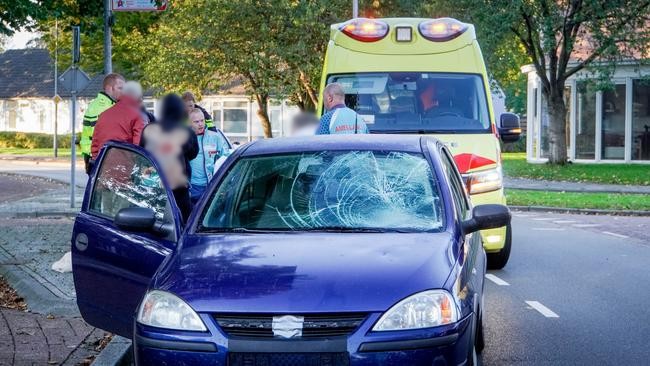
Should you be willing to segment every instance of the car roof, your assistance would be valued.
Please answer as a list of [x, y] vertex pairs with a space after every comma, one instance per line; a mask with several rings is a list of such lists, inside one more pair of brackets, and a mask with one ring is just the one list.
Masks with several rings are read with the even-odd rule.
[[329, 151], [336, 150], [340, 151], [355, 150], [396, 151], [414, 153], [421, 153], [421, 139], [436, 140], [435, 138], [427, 136], [417, 135], [379, 134], [367, 134], [351, 135], [347, 135], [326, 135], [291, 137], [284, 137], [258, 140], [244, 146], [242, 156], [249, 156], [286, 153], [293, 153], [319, 151]]

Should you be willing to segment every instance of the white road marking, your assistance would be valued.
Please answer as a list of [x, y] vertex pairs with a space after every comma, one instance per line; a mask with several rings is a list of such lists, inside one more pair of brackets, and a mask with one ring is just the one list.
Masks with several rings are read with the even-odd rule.
[[491, 281], [500, 286], [508, 286], [511, 285], [507, 282], [501, 279], [495, 275], [491, 274], [487, 274], [486, 273], [485, 278]]
[[611, 232], [605, 231], [604, 231], [601, 233], [608, 235], [620, 238], [629, 238], [629, 236], [624, 235]]
[[602, 226], [599, 224], [573, 224], [573, 226], [579, 228], [584, 228], [595, 227]]
[[572, 224], [578, 222], [574, 220], [557, 220], [552, 222], [555, 222], [553, 223], [560, 224]]
[[537, 301], [525, 301], [529, 306], [536, 310], [543, 315], [548, 318], [559, 318], [559, 315], [558, 315], [554, 312], [539, 302]]
[[533, 218], [533, 220], [538, 221], [547, 221], [558, 220], [558, 218]]
[[532, 228], [532, 230], [539, 231], [563, 231], [566, 229], [562, 228]]

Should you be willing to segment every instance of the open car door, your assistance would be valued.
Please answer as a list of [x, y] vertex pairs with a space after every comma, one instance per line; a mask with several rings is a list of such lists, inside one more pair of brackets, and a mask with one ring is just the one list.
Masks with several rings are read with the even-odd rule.
[[181, 220], [177, 206], [160, 168], [153, 157], [141, 148], [133, 145], [110, 142], [103, 150], [96, 162], [97, 166], [88, 184], [80, 214], [76, 218], [72, 238], [72, 255], [73, 273], [78, 306], [85, 321], [94, 326], [125, 337], [132, 338], [134, 315], [152, 277], [164, 259], [173, 252], [181, 229]]

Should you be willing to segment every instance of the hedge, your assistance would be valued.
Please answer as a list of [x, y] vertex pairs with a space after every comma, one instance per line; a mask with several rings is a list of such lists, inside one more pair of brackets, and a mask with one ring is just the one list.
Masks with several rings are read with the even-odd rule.
[[517, 142], [513, 143], [505, 143], [501, 142], [501, 151], [504, 152], [512, 153], [517, 152], [526, 152], [526, 138], [525, 134], [522, 134], [520, 138]]
[[[16, 132], [0, 131], [0, 148], [23, 148], [27, 149], [44, 148], [53, 148], [53, 135], [42, 133], [34, 133]], [[71, 138], [70, 134], [58, 135], [58, 147], [63, 148], [71, 148]], [[80, 134], [77, 134], [76, 140], [78, 145]]]

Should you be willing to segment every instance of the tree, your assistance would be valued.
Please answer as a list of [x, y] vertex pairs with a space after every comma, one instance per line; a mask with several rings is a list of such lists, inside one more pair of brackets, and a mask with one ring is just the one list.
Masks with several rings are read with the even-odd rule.
[[[487, 30], [483, 44], [495, 45], [511, 36], [515, 37], [516, 42], [533, 64], [540, 79], [543, 98], [549, 113], [549, 163], [564, 164], [567, 160], [566, 129], [565, 119], [567, 111], [563, 95], [565, 83], [571, 76], [586, 70], [600, 77], [607, 77], [615, 67], [616, 62], [622, 60], [640, 60], [650, 54], [650, 16], [650, 1], [638, 0], [456, 0], [453, 4], [457, 11], [467, 14], [477, 28]], [[447, 0], [448, 6], [453, 1]]]

